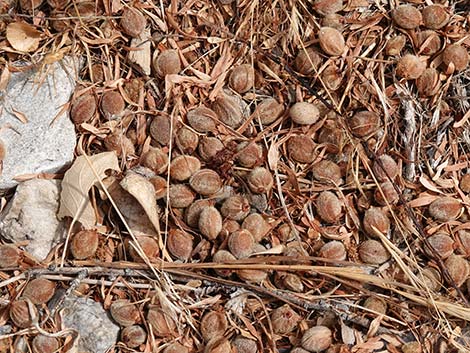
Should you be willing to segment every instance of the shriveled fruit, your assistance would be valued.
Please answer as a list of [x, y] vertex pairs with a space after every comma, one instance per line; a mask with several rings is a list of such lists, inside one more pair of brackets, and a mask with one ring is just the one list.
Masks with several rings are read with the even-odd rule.
[[398, 174], [398, 166], [394, 159], [390, 156], [386, 154], [383, 154], [373, 163], [372, 170], [376, 178], [380, 181], [385, 181], [389, 180], [389, 178], [393, 181]]
[[149, 130], [151, 137], [161, 145], [168, 145], [171, 139], [172, 131], [172, 126], [170, 117], [161, 113], [154, 117], [151, 122]]
[[459, 246], [460, 251], [466, 256], [470, 256], [470, 231], [465, 229], [461, 230], [460, 230], [456, 233], [458, 234]]
[[144, 16], [137, 10], [133, 8], [126, 7], [123, 11], [122, 16], [120, 20], [120, 25], [124, 32], [132, 37], [138, 37], [142, 33], [145, 28], [146, 24], [146, 20]]
[[344, 51], [346, 47], [344, 38], [340, 31], [336, 29], [328, 27], [322, 27], [319, 31], [319, 42], [322, 49], [325, 53], [331, 56], [337, 56], [341, 55]]
[[218, 173], [210, 169], [201, 169], [192, 175], [189, 181], [191, 188], [199, 194], [206, 196], [214, 194], [221, 189], [222, 185], [222, 181]]
[[396, 25], [404, 29], [413, 29], [419, 27], [422, 21], [422, 15], [420, 11], [415, 7], [411, 5], [401, 5], [396, 8], [392, 13], [392, 17]]
[[468, 261], [463, 257], [456, 254], [449, 256], [445, 262], [445, 266], [451, 278], [455, 284], [459, 287], [468, 279], [470, 271], [470, 267]]
[[200, 106], [187, 112], [187, 119], [190, 126], [195, 130], [201, 133], [211, 132], [216, 130], [216, 123], [218, 120], [217, 114], [211, 109], [205, 106]]
[[254, 239], [258, 242], [262, 240], [268, 233], [271, 229], [269, 223], [265, 220], [261, 214], [257, 213], [252, 213], [245, 218], [242, 224], [242, 228], [248, 230], [253, 235]]
[[202, 209], [199, 216], [198, 225], [200, 231], [204, 236], [210, 240], [216, 239], [222, 229], [222, 218], [220, 213], [214, 206], [209, 206]]
[[322, 191], [316, 201], [316, 209], [318, 214], [323, 221], [329, 223], [334, 223], [338, 221], [342, 214], [342, 206], [340, 201], [337, 196], [333, 193], [329, 191]]
[[149, 308], [147, 315], [147, 321], [152, 327], [152, 331], [156, 337], [164, 337], [173, 336], [176, 332], [176, 324], [172, 317], [166, 313], [160, 307], [153, 306]]
[[167, 346], [163, 351], [163, 353], [187, 353], [189, 352], [188, 348], [177, 342], [174, 342]]
[[163, 150], [159, 148], [155, 148], [151, 147], [150, 149], [141, 156], [141, 164], [146, 167], [152, 170], [157, 174], [161, 174], [165, 172], [168, 166], [169, 160], [167, 153], [163, 152]]
[[267, 125], [272, 123], [278, 119], [282, 115], [284, 111], [284, 106], [274, 98], [270, 97], [263, 99], [260, 103], [259, 102], [255, 111], [255, 116], [259, 117], [260, 120], [263, 125]]
[[96, 112], [96, 101], [94, 96], [90, 93], [86, 93], [74, 99], [71, 109], [70, 114], [72, 119], [75, 124], [81, 124], [90, 120], [93, 118]]
[[185, 260], [189, 259], [193, 250], [193, 237], [189, 234], [181, 230], [177, 229], [170, 229], [167, 240], [167, 248], [171, 255], [180, 260]]
[[345, 246], [342, 242], [338, 241], [334, 240], [336, 241], [331, 241], [322, 246], [319, 252], [319, 257], [320, 257], [331, 260], [343, 261], [346, 260], [347, 255]]
[[314, 0], [313, 5], [314, 10], [323, 16], [336, 13], [342, 10], [344, 5], [343, 4], [343, 0]]
[[425, 55], [433, 55], [437, 53], [441, 49], [442, 43], [441, 37], [435, 32], [431, 30], [426, 30], [418, 33], [417, 38], [420, 52]]
[[227, 320], [224, 313], [220, 311], [211, 311], [206, 313], [201, 320], [200, 328], [202, 337], [207, 342], [216, 337], [221, 337], [227, 329], [228, 325]]
[[421, 96], [431, 96], [437, 93], [439, 89], [439, 74], [437, 70], [433, 68], [427, 68], [423, 73], [416, 81], [416, 86], [418, 91]]
[[283, 335], [292, 332], [300, 321], [302, 317], [292, 309], [289, 305], [286, 304], [274, 310], [271, 314], [271, 321], [274, 333]]
[[340, 167], [335, 163], [329, 160], [325, 159], [317, 163], [312, 166], [312, 174], [315, 180], [326, 183], [331, 183], [337, 185], [342, 184], [341, 171]]
[[244, 196], [240, 195], [234, 195], [226, 199], [222, 205], [221, 210], [221, 214], [226, 218], [234, 220], [239, 221], [243, 220], [249, 213], [250, 209], [250, 205], [248, 201]]
[[113, 319], [120, 325], [125, 327], [133, 325], [137, 323], [140, 318], [139, 311], [136, 305], [131, 303], [127, 300], [123, 299], [120, 299], [113, 302], [110, 307], [110, 312]]
[[79, 260], [88, 258], [94, 256], [98, 248], [99, 243], [99, 239], [98, 232], [94, 230], [82, 230], [73, 236], [70, 246], [71, 252], [74, 258]]
[[127, 347], [131, 348], [135, 348], [145, 343], [147, 336], [145, 330], [141, 327], [137, 325], [134, 325], [126, 327], [121, 331], [120, 337], [121, 335], [121, 340]]
[[191, 154], [198, 148], [199, 144], [199, 138], [197, 133], [186, 127], [183, 127], [177, 130], [175, 141], [177, 146], [182, 153], [187, 154]]
[[320, 352], [326, 350], [332, 343], [332, 332], [328, 327], [324, 326], [315, 326], [305, 331], [301, 339], [301, 346], [305, 349], [310, 352]]
[[257, 167], [251, 171], [247, 178], [247, 183], [251, 191], [254, 193], [260, 194], [269, 192], [273, 186], [274, 181], [272, 175], [269, 170], [263, 167]]
[[294, 160], [300, 163], [310, 163], [314, 160], [315, 156], [315, 144], [311, 138], [305, 135], [295, 135], [290, 137], [287, 143], [287, 149], [290, 157]]
[[238, 259], [245, 258], [252, 254], [255, 242], [251, 232], [245, 229], [241, 229], [233, 233], [229, 236], [228, 243], [228, 247], [231, 253]]
[[185, 208], [191, 205], [195, 199], [195, 195], [193, 191], [187, 186], [183, 184], [172, 184], [169, 189], [169, 202], [171, 207], [180, 208]]
[[407, 80], [417, 79], [421, 76], [426, 68], [426, 63], [420, 59], [417, 55], [407, 54], [399, 59], [396, 66], [396, 74], [401, 77]]
[[353, 117], [349, 119], [348, 124], [350, 128], [353, 135], [357, 137], [365, 137], [374, 133], [379, 129], [380, 125], [380, 119], [377, 113], [370, 111], [360, 111], [355, 113]]
[[193, 202], [185, 211], [185, 221], [187, 225], [193, 228], [197, 228], [198, 226], [199, 218], [202, 211], [205, 207], [209, 206], [213, 206], [213, 201], [205, 199], [201, 199]]
[[386, 54], [390, 56], [395, 56], [400, 54], [406, 43], [406, 37], [403, 35], [398, 35], [396, 36], [391, 38], [387, 41], [385, 49]]
[[0, 268], [16, 267], [18, 264], [20, 259], [20, 255], [18, 250], [15, 246], [8, 244], [4, 244], [0, 245]]
[[[221, 263], [234, 262], [237, 260], [235, 256], [228, 251], [226, 250], [218, 250], [213, 256], [213, 262], [216, 263]], [[215, 272], [220, 276], [225, 277], [229, 277], [232, 273], [234, 271], [227, 269], [222, 269], [218, 268], [220, 269], [215, 269]]]
[[289, 115], [292, 121], [300, 125], [310, 125], [315, 123], [318, 119], [320, 115], [318, 107], [314, 104], [307, 102], [296, 102], [289, 110]]
[[225, 148], [223, 144], [218, 137], [204, 137], [199, 144], [198, 152], [202, 159], [207, 162], [211, 160], [220, 152]]
[[261, 145], [256, 143], [242, 142], [237, 145], [237, 153], [234, 159], [242, 166], [248, 168], [252, 168], [261, 163], [263, 158], [263, 149]]
[[261, 283], [266, 279], [268, 274], [265, 270], [251, 269], [241, 269], [236, 271], [239, 278], [249, 283]]
[[399, 196], [395, 189], [393, 184], [389, 181], [386, 181], [381, 183], [374, 193], [374, 197], [376, 201], [379, 205], [383, 206], [388, 205], [386, 204], [392, 205], [396, 204], [399, 200]]
[[[158, 244], [156, 240], [150, 237], [141, 236], [137, 238], [137, 241], [144, 254], [150, 259], [153, 259], [159, 256], [159, 248]], [[129, 244], [129, 253], [132, 259], [137, 262], [144, 262], [138, 251], [136, 250], [135, 245]]]
[[456, 199], [452, 197], [440, 197], [435, 200], [429, 205], [429, 214], [437, 221], [442, 222], [446, 222], [454, 220], [458, 218], [462, 209], [461, 203]]
[[125, 107], [125, 103], [120, 93], [116, 91], [109, 91], [104, 93], [101, 99], [101, 111], [103, 112], [104, 116], [108, 118], [119, 114], [123, 112]]
[[234, 68], [231, 73], [229, 79], [229, 86], [239, 93], [244, 93], [250, 90], [254, 86], [255, 76], [254, 70], [251, 64], [243, 64]]
[[298, 53], [293, 64], [295, 69], [300, 73], [304, 75], [309, 75], [316, 71], [321, 67], [322, 59], [317, 48], [312, 46], [305, 48], [300, 48]]
[[232, 342], [232, 347], [234, 347], [235, 348], [237, 353], [258, 353], [258, 349], [256, 341], [253, 340], [242, 336], [237, 336]]
[[390, 255], [386, 248], [382, 244], [381, 242], [374, 240], [365, 240], [360, 246], [358, 251], [360, 259], [365, 263], [378, 265], [382, 264], [390, 259]]
[[188, 179], [195, 173], [201, 169], [201, 163], [199, 159], [192, 156], [182, 155], [176, 157], [171, 161], [170, 166], [170, 174], [171, 178], [177, 181], [184, 181]]
[[455, 71], [460, 71], [465, 70], [469, 63], [469, 55], [466, 49], [462, 45], [454, 44], [447, 47], [442, 54], [442, 59], [443, 63], [446, 67], [450, 67], [452, 65]]
[[164, 51], [163, 51], [156, 56], [153, 62], [153, 65], [156, 73], [159, 77], [163, 78], [167, 75], [172, 74], [176, 74], [180, 72], [182, 68], [181, 67], [181, 63], [179, 55], [177, 50], [169, 49]]
[[216, 98], [212, 105], [212, 108], [216, 113], [220, 120], [232, 128], [238, 128], [242, 124], [246, 117], [245, 105], [241, 98], [238, 96], [226, 93], [227, 92], [222, 91]]
[[424, 26], [431, 29], [440, 29], [446, 25], [449, 19], [449, 15], [443, 6], [435, 4], [433, 5], [427, 6], [423, 9], [422, 14]]
[[428, 256], [434, 257], [436, 254], [443, 259], [445, 259], [452, 255], [454, 250], [453, 246], [454, 242], [453, 240], [449, 235], [441, 233], [437, 233], [427, 238], [427, 242], [434, 251], [432, 251], [425, 243], [423, 246], [425, 251]]
[[43, 335], [39, 335], [35, 336], [32, 342], [31, 348], [33, 353], [54, 353], [58, 351], [59, 347], [59, 342], [56, 337], [51, 337]]
[[387, 308], [387, 303], [382, 299], [378, 297], [372, 296], [371, 296], [367, 298], [363, 304], [364, 307], [379, 314], [386, 314]]
[[390, 229], [390, 221], [387, 215], [379, 208], [371, 207], [365, 212], [363, 220], [363, 226], [364, 230], [369, 236], [378, 238], [377, 231], [384, 235], [387, 235]]
[[43, 278], [37, 278], [27, 283], [23, 292], [23, 297], [30, 299], [33, 304], [43, 304], [48, 302], [53, 296], [55, 292], [55, 287], [56, 287], [54, 282]]
[[155, 196], [156, 200], [166, 197], [167, 193], [167, 180], [163, 177], [159, 176], [155, 176], [155, 177], [149, 179], [149, 180], [152, 184], [154, 186], [155, 192]]
[[[20, 328], [29, 328], [32, 324], [32, 317], [34, 316], [36, 317], [38, 313], [35, 305], [29, 306], [27, 301], [23, 299], [19, 299], [14, 301], [10, 303], [9, 314], [11, 320], [14, 324]], [[30, 308], [31, 308], [33, 312], [30, 312]]]

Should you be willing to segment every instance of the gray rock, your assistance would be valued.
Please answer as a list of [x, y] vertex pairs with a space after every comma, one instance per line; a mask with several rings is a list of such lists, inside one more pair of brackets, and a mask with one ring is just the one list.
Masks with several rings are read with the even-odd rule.
[[0, 139], [6, 149], [6, 155], [3, 161], [3, 168], [0, 178], [0, 191], [16, 186], [18, 182], [13, 179], [24, 174], [53, 173], [58, 171], [73, 160], [76, 137], [74, 126], [69, 118], [67, 108], [59, 115], [64, 106], [69, 100], [75, 88], [76, 66], [70, 58], [66, 58], [58, 62], [54, 63], [35, 70], [31, 69], [20, 72], [12, 73], [6, 89], [0, 92]]
[[96, 302], [89, 298], [72, 296], [65, 299], [63, 306], [63, 322], [65, 327], [74, 329], [78, 331], [80, 335], [80, 339], [78, 345], [78, 352], [103, 353], [107, 352], [109, 348], [116, 344], [118, 338], [119, 328], [110, 318], [108, 314], [103, 308], [101, 304]]
[[13, 198], [0, 215], [0, 235], [8, 239], [13, 242], [28, 242], [25, 248], [29, 253], [41, 261], [45, 259], [52, 248], [65, 238], [66, 229], [63, 223], [58, 220], [56, 215], [59, 207], [60, 185], [60, 181], [56, 180], [33, 179], [19, 184]]

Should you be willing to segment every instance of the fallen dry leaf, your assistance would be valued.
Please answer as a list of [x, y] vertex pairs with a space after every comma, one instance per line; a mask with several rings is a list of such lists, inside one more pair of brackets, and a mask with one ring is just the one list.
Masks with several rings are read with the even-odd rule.
[[6, 31], [6, 37], [11, 46], [16, 50], [23, 52], [32, 52], [36, 50], [39, 45], [41, 32], [35, 29], [32, 25], [22, 22], [13, 22], [8, 25]]
[[151, 71], [151, 44], [150, 40], [151, 36], [150, 30], [147, 28], [136, 38], [132, 39], [131, 44], [132, 49], [129, 53], [129, 60], [135, 64], [139, 66], [146, 75], [150, 75]]
[[65, 174], [62, 183], [62, 187], [60, 203], [60, 208], [58, 214], [58, 218], [62, 218], [68, 216], [74, 218], [78, 221], [86, 228], [90, 228], [94, 226], [96, 222], [96, 217], [90, 202], [88, 194], [90, 188], [98, 183], [95, 173], [102, 179], [106, 176], [105, 171], [109, 169], [120, 171], [118, 164], [118, 160], [115, 152], [106, 152], [88, 157], [89, 162], [85, 156], [79, 156], [75, 161], [71, 167]]

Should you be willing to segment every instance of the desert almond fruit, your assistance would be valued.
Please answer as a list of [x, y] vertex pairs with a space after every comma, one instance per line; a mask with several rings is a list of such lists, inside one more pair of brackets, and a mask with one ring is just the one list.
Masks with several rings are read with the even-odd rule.
[[415, 7], [411, 5], [401, 5], [396, 8], [392, 13], [392, 17], [396, 25], [404, 29], [413, 29], [419, 27], [422, 21], [422, 15], [420, 11]]
[[462, 209], [462, 205], [457, 199], [450, 197], [440, 197], [435, 200], [429, 205], [429, 213], [436, 221], [443, 222], [447, 222], [458, 218]]
[[29, 282], [25, 287], [23, 293], [23, 297], [30, 299], [33, 304], [43, 304], [48, 302], [53, 296], [55, 292], [55, 287], [56, 287], [54, 282], [43, 278], [38, 278]]
[[346, 46], [345, 45], [345, 41], [343, 36], [340, 31], [334, 28], [326, 27], [321, 27], [319, 33], [319, 42], [322, 49], [325, 53], [331, 56], [337, 56], [341, 55], [344, 51]]
[[177, 50], [170, 49], [163, 51], [156, 56], [153, 62], [153, 64], [156, 74], [163, 79], [166, 75], [179, 73], [181, 70], [181, 63], [179, 55]]
[[425, 7], [422, 12], [423, 22], [425, 27], [432, 29], [440, 29], [446, 25], [449, 19], [449, 15], [443, 6], [439, 5], [431, 5]]
[[144, 343], [145, 343], [147, 336], [145, 330], [141, 327], [137, 325], [134, 325], [126, 327], [121, 331], [120, 337], [121, 335], [121, 340], [127, 347], [131, 348], [135, 348], [139, 346]]
[[123, 11], [122, 16], [120, 22], [121, 27], [125, 33], [132, 37], [138, 37], [142, 33], [145, 28], [146, 24], [146, 20], [144, 16], [140, 12], [135, 9], [126, 7]]
[[445, 266], [451, 278], [455, 284], [459, 287], [468, 279], [470, 271], [470, 267], [468, 262], [463, 256], [455, 255], [450, 255], [445, 262]]
[[360, 259], [365, 263], [370, 264], [380, 265], [380, 264], [384, 263], [390, 259], [390, 255], [386, 248], [382, 244], [381, 242], [374, 240], [365, 240], [360, 246], [358, 251]]
[[230, 251], [235, 257], [239, 259], [248, 257], [252, 253], [255, 242], [251, 232], [245, 229], [241, 229], [233, 233], [229, 236], [228, 243], [228, 247]]
[[383, 154], [374, 161], [372, 168], [373, 174], [374, 172], [375, 177], [379, 179], [379, 181], [385, 181], [389, 180], [389, 178], [393, 181], [398, 174], [398, 166], [394, 159], [390, 156], [386, 154]]
[[[29, 328], [32, 324], [32, 317], [38, 315], [37, 310], [34, 305], [30, 306], [26, 300], [22, 299], [13, 301], [10, 305], [9, 312], [10, 319], [13, 323], [20, 328]], [[30, 307], [34, 311], [32, 314], [30, 311]]]
[[74, 235], [71, 242], [70, 247], [71, 252], [74, 258], [79, 260], [89, 258], [95, 255], [98, 248], [99, 243], [99, 239], [98, 232], [94, 230], [83, 230]]
[[251, 64], [243, 64], [234, 68], [231, 73], [229, 79], [229, 86], [239, 93], [244, 93], [250, 90], [254, 86], [255, 76], [254, 70]]
[[200, 106], [187, 112], [187, 119], [190, 126], [195, 130], [201, 133], [211, 132], [216, 130], [216, 123], [218, 120], [217, 114], [211, 109], [204, 106]]
[[377, 238], [379, 237], [377, 231], [384, 235], [387, 235], [390, 229], [390, 221], [387, 215], [380, 208], [372, 207], [365, 212], [363, 220], [363, 226], [364, 230], [369, 236]]
[[290, 137], [287, 143], [287, 149], [290, 157], [295, 161], [302, 163], [310, 163], [314, 160], [315, 156], [315, 144], [311, 138], [305, 135], [295, 135]]
[[20, 255], [18, 250], [15, 246], [8, 244], [4, 244], [0, 245], [0, 268], [16, 267], [18, 264], [20, 259]]
[[369, 111], [360, 111], [355, 113], [353, 117], [349, 119], [348, 124], [350, 128], [353, 135], [357, 137], [366, 137], [376, 132], [380, 125], [380, 120], [379, 116], [375, 112]]
[[417, 55], [407, 54], [399, 59], [396, 66], [396, 74], [406, 80], [410, 80], [419, 78], [423, 73], [426, 68], [426, 63], [420, 59]]
[[220, 311], [211, 311], [206, 313], [201, 320], [200, 328], [201, 330], [201, 334], [205, 341], [207, 342], [216, 337], [223, 336], [228, 327], [227, 320], [224, 313]]
[[274, 310], [271, 314], [271, 320], [273, 328], [274, 333], [281, 334], [281, 335], [286, 334], [292, 332], [300, 321], [302, 317], [294, 311], [290, 306], [286, 304]]
[[454, 44], [447, 47], [444, 51], [442, 55], [442, 60], [444, 64], [448, 67], [452, 65], [455, 71], [460, 71], [465, 70], [469, 63], [469, 55], [466, 49], [462, 45]]
[[298, 102], [293, 105], [289, 110], [289, 115], [292, 121], [300, 125], [309, 125], [313, 124], [319, 119], [320, 113], [318, 107], [314, 104], [307, 102]]
[[318, 214], [323, 221], [329, 223], [334, 223], [338, 221], [342, 214], [342, 206], [340, 201], [336, 195], [332, 192], [328, 191], [322, 191], [316, 201], [316, 209]]
[[59, 342], [56, 337], [51, 337], [43, 335], [39, 335], [35, 336], [32, 342], [32, 349], [33, 353], [54, 353], [58, 351], [59, 347]]
[[332, 343], [332, 332], [328, 327], [324, 326], [315, 326], [305, 331], [301, 339], [301, 346], [305, 349], [310, 352], [321, 352], [329, 348]]
[[199, 215], [198, 226], [200, 231], [207, 239], [212, 240], [216, 239], [222, 229], [222, 217], [219, 211], [215, 207], [211, 206], [206, 206], [208, 207], [203, 208]]
[[[436, 256], [433, 254], [436, 254], [443, 259], [445, 259], [452, 255], [454, 250], [453, 246], [454, 242], [452, 238], [449, 235], [441, 233], [436, 233], [438, 234], [434, 234], [427, 238], [427, 244], [423, 245], [425, 251], [428, 256], [432, 257]], [[432, 250], [427, 246], [428, 243]]]
[[125, 327], [133, 325], [138, 322], [140, 318], [139, 311], [137, 306], [124, 299], [120, 299], [113, 302], [110, 307], [110, 311], [111, 315], [116, 322], [120, 325]]

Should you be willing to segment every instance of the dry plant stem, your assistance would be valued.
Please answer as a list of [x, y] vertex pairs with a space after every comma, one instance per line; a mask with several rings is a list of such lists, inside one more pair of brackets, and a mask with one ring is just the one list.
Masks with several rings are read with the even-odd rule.
[[416, 129], [416, 122], [415, 109], [413, 103], [410, 99], [404, 99], [402, 103], [404, 108], [404, 117], [405, 129], [404, 133], [403, 140], [405, 146], [407, 160], [405, 164], [405, 177], [408, 181], [413, 182], [416, 176], [416, 167], [415, 163], [416, 153], [416, 145], [415, 141]]

